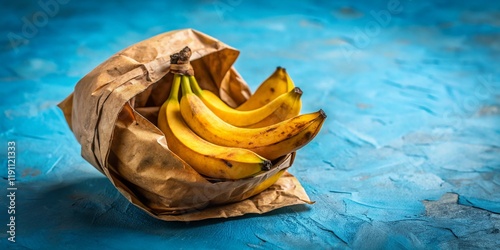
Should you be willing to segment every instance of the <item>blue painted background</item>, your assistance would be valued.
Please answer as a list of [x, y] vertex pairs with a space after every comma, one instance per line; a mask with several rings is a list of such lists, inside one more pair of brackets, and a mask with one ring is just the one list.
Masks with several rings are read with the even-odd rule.
[[[95, 249], [98, 245], [107, 249], [214, 248], [392, 248], [428, 249], [495, 248], [500, 245], [500, 6], [499, 1], [329, 1], [261, 1], [239, 0], [199, 1], [86, 1], [2, 1], [0, 20], [1, 165], [0, 206], [0, 249]], [[253, 90], [278, 66], [285, 67], [303, 92], [304, 113], [322, 108], [329, 114], [323, 130], [313, 142], [299, 151], [294, 165], [290, 170], [302, 183], [315, 205], [284, 208], [265, 215], [186, 223], [157, 221], [128, 203], [102, 175], [80, 157], [80, 148], [55, 105], [70, 93], [78, 80], [105, 59], [125, 47], [162, 32], [190, 27], [211, 35], [242, 51], [236, 66]], [[16, 243], [7, 242], [7, 141], [15, 141], [17, 157], [16, 178]], [[46, 2], [58, 3], [47, 9]]]

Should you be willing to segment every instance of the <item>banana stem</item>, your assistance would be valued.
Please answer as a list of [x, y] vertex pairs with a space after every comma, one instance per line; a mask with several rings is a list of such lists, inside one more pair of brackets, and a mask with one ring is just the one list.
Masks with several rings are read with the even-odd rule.
[[178, 94], [181, 80], [181, 76], [177, 74], [174, 74], [174, 75], [171, 88], [170, 93], [168, 100], [174, 100], [178, 101]]
[[190, 82], [188, 76], [183, 75], [182, 78], [181, 83], [183, 94], [184, 95], [189, 93], [193, 93], [190, 86]]
[[192, 88], [194, 93], [198, 95], [201, 94], [202, 94], [202, 90], [199, 85], [195, 77], [193, 76], [189, 76], [189, 78], [191, 85]]

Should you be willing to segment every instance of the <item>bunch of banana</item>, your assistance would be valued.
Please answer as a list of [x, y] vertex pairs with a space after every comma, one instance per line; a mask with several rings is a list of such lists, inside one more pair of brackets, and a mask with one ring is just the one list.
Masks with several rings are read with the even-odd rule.
[[[158, 127], [164, 132], [170, 150], [180, 157], [201, 174], [211, 178], [226, 179], [238, 179], [250, 177], [270, 169], [271, 161], [295, 151], [302, 147], [312, 140], [319, 131], [326, 117], [325, 113], [321, 110], [312, 113], [300, 115], [302, 91], [294, 85], [291, 79], [283, 68], [278, 67], [276, 71], [267, 79], [247, 101], [237, 108], [230, 107], [217, 96], [210, 91], [201, 89], [192, 71], [180, 72], [173, 71], [174, 75], [170, 95], [161, 107], [158, 117]], [[279, 171], [248, 193], [252, 195], [258, 193], [274, 183], [284, 171]], [[173, 65], [182, 61], [190, 61], [185, 58], [178, 61], [172, 61]], [[189, 60], [190, 49], [183, 49], [186, 53]], [[182, 95], [178, 96], [180, 87]]]

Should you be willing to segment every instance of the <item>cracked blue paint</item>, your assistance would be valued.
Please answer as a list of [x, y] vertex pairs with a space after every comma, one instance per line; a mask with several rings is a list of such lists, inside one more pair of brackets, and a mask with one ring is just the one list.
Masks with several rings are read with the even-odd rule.
[[[65, 249], [72, 248], [135, 249], [192, 248], [323, 249], [327, 248], [384, 249], [497, 249], [500, 244], [500, 43], [500, 5], [494, 1], [331, 1], [226, 1], [152, 2], [123, 0], [118, 3], [92, 0], [59, 4], [56, 12], [29, 37], [23, 34], [23, 17], [29, 19], [45, 9], [36, 1], [11, 1], [2, 3], [0, 65], [1, 160], [4, 167], [0, 176], [6, 180], [6, 141], [15, 140], [17, 153], [16, 243], [7, 242], [7, 226], [0, 227], [0, 249]], [[303, 112], [310, 112], [323, 108], [328, 115], [323, 130], [314, 141], [298, 152], [294, 165], [290, 170], [302, 183], [315, 205], [285, 208], [262, 215], [249, 215], [237, 218], [186, 223], [161, 221], [154, 219], [128, 203], [104, 177], [81, 158], [79, 146], [55, 105], [69, 94], [78, 80], [108, 57], [127, 46], [162, 32], [187, 27], [194, 28], [217, 38], [241, 51], [236, 67], [253, 90], [279, 65], [285, 67], [303, 93]], [[2, 180], [0, 189], [5, 190], [0, 200], [0, 225], [8, 224], [6, 182]], [[12, 34], [24, 37], [26, 43], [11, 43]], [[399, 3], [398, 11], [389, 12], [388, 3]]]

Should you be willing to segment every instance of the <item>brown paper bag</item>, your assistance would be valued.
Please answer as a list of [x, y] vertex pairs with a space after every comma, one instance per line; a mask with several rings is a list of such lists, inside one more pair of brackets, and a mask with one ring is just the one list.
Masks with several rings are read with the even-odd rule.
[[184, 29], [161, 34], [133, 45], [117, 53], [93, 70], [78, 82], [73, 93], [59, 104], [72, 131], [81, 145], [81, 154], [93, 166], [108, 177], [115, 187], [132, 203], [157, 218], [169, 221], [192, 221], [213, 218], [223, 218], [243, 215], [249, 213], [263, 213], [282, 207], [297, 204], [311, 203], [307, 195], [297, 179], [287, 172], [271, 187], [258, 195], [248, 198], [244, 194], [264, 180], [281, 170], [290, 167], [293, 162], [294, 154], [288, 155], [275, 164], [271, 170], [251, 178], [232, 181], [222, 181], [210, 180], [200, 175], [181, 159], [169, 150], [164, 135], [156, 126], [157, 113], [162, 103], [167, 99], [172, 79], [172, 74], [168, 74], [170, 65], [169, 56], [188, 45], [192, 49], [191, 64], [201, 87], [218, 93], [220, 97], [230, 105], [235, 106], [245, 101], [251, 95], [248, 86], [232, 66], [239, 54], [238, 51], [211, 37], [191, 29]]

